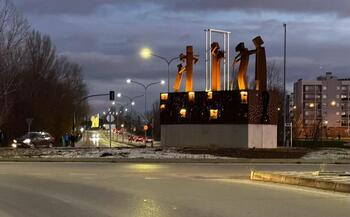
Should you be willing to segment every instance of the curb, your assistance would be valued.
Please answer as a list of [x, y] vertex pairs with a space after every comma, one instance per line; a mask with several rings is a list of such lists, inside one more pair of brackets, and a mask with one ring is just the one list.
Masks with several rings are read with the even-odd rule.
[[[225, 159], [196, 159], [184, 158], [162, 159], [133, 158], [102, 158], [104, 157], [96, 158], [57, 158], [27, 157], [23, 158], [19, 157], [0, 157], [0, 162], [72, 162], [111, 163], [212, 163], [235, 164], [350, 164], [350, 160], [316, 160], [294, 159], [249, 159], [245, 158]], [[276, 174], [273, 174], [274, 179], [278, 179]], [[261, 173], [255, 172], [256, 176]]]
[[250, 179], [256, 181], [260, 181], [276, 183], [301, 186], [331, 191], [345, 193], [350, 193], [350, 184], [328, 180], [323, 180], [315, 178], [308, 178], [289, 175], [285, 175], [267, 172], [265, 172], [251, 171]]

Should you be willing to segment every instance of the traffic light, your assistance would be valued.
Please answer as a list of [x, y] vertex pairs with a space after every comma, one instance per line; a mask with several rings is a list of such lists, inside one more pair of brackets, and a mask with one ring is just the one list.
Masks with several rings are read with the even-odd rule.
[[114, 101], [115, 99], [115, 91], [110, 91], [109, 94], [110, 101]]

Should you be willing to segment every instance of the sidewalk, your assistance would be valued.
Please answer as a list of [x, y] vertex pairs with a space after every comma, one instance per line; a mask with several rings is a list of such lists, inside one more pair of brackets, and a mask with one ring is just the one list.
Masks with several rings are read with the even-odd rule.
[[260, 181], [276, 183], [294, 185], [314, 188], [331, 191], [346, 193], [350, 193], [350, 173], [340, 172], [318, 172], [320, 171], [312, 172], [273, 172], [265, 171], [267, 172], [252, 171], [250, 179], [256, 181]]

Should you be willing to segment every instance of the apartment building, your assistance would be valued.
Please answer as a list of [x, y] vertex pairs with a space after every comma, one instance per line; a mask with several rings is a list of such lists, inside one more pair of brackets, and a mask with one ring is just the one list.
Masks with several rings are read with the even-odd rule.
[[328, 129], [322, 134], [335, 134], [343, 136], [347, 136], [350, 135], [350, 78], [341, 79], [334, 76], [331, 72], [327, 72], [324, 76], [318, 76], [316, 80], [306, 80], [300, 79], [294, 83], [293, 106], [291, 106], [294, 119], [299, 119], [305, 129], [306, 129], [305, 134], [307, 134], [307, 129], [319, 127]]

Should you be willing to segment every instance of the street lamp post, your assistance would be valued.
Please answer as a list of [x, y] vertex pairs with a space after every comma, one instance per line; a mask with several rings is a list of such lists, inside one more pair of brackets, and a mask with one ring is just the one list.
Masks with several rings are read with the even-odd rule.
[[[130, 84], [131, 83], [133, 83], [140, 86], [144, 88], [144, 95], [145, 99], [144, 108], [144, 120], [146, 124], [146, 120], [147, 104], [147, 89], [152, 86], [155, 85], [159, 84], [163, 85], [165, 83], [164, 80], [159, 81], [157, 82], [153, 82], [148, 84], [144, 84], [140, 82], [129, 79], [127, 79], [126, 82]], [[147, 134], [146, 129], [144, 134], [145, 140], [145, 144], [146, 146], [146, 142]]]
[[148, 59], [152, 56], [156, 57], [166, 62], [167, 66], [167, 92], [170, 92], [170, 64], [175, 60], [179, 59], [181, 57], [177, 57], [171, 58], [169, 59], [154, 53], [148, 48], [143, 48], [140, 53], [140, 54], [144, 59]]
[[[111, 108], [109, 108], [109, 110], [108, 114], [112, 114], [114, 115], [115, 113], [116, 129], [118, 129], [118, 122], [119, 122], [118, 120], [119, 116], [124, 112], [122, 111], [127, 112], [127, 111], [126, 107], [124, 110], [124, 106], [125, 107], [129, 104], [124, 104], [114, 101], [112, 103], [112, 107], [114, 112], [111, 111]], [[117, 105], [118, 105], [122, 107], [123, 109], [120, 109], [120, 107], [117, 111], [116, 106]], [[117, 97], [121, 98], [121, 95], [122, 94], [118, 93]], [[119, 140], [119, 136], [117, 132], [117, 143]], [[102, 114], [106, 114], [105, 112]]]
[[[129, 101], [130, 109], [130, 113], [132, 116], [133, 110], [133, 106], [135, 105], [135, 101], [134, 100], [138, 98], [142, 97], [145, 95], [140, 95], [132, 97], [130, 97], [126, 95], [124, 95], [120, 93], [118, 93], [117, 96], [118, 97], [120, 98], [123, 97], [127, 98]], [[131, 119], [131, 130], [133, 127], [133, 123], [132, 118], [130, 115]]]
[[284, 28], [284, 60], [283, 73], [284, 71], [283, 84], [284, 89], [283, 96], [283, 106], [284, 110], [283, 119], [283, 146], [287, 145], [286, 144], [286, 125], [285, 127], [286, 121], [286, 114], [287, 110], [286, 105], [287, 101], [286, 103], [286, 42], [287, 30], [287, 26], [284, 22], [283, 26]]

